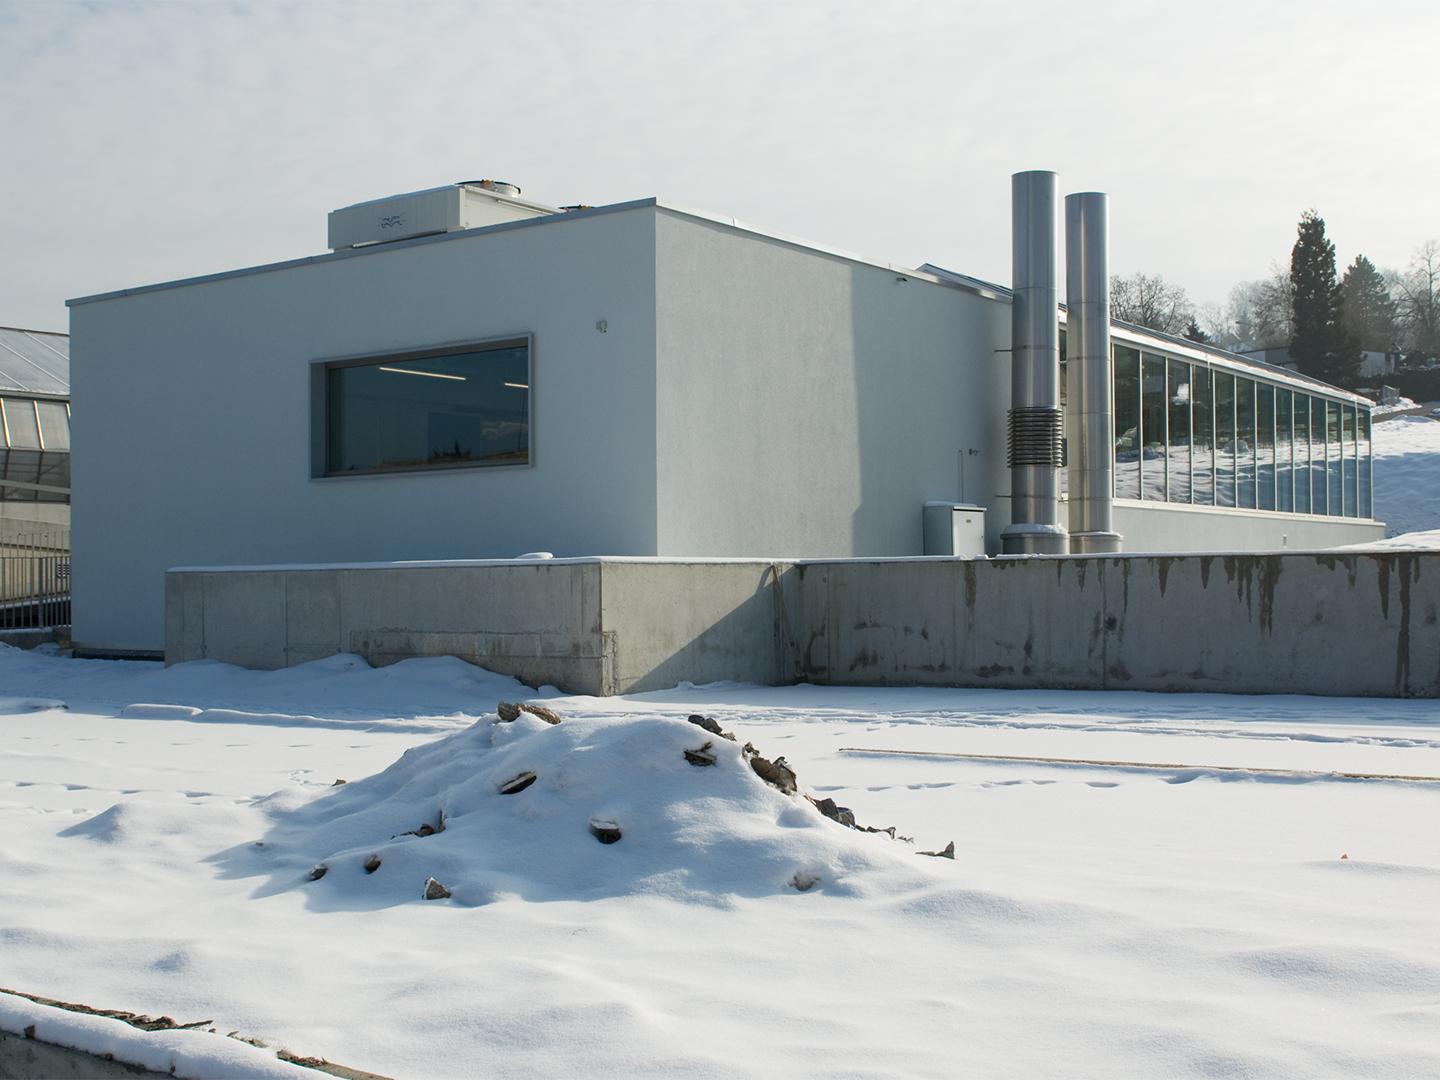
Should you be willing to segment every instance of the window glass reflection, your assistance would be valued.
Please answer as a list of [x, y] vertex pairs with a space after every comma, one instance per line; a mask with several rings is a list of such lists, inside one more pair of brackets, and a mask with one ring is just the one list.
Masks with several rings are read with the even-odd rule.
[[1236, 503], [1235, 388], [1235, 377], [1228, 373], [1216, 371], [1215, 376], [1216, 505], [1234, 507]]
[[529, 348], [524, 344], [328, 368], [327, 373], [328, 471], [332, 473], [526, 463], [529, 459]]
[[1142, 360], [1142, 406], [1141, 429], [1143, 441], [1143, 451], [1141, 463], [1142, 498], [1163, 501], [1166, 497], [1166, 451], [1167, 443], [1166, 366], [1164, 358], [1150, 354], [1144, 354]]
[[1292, 464], [1293, 447], [1294, 395], [1290, 389], [1277, 388], [1275, 392], [1276, 402], [1276, 432], [1275, 447], [1277, 490], [1277, 509], [1288, 512], [1295, 510]]
[[1275, 419], [1275, 389], [1267, 384], [1261, 383], [1257, 385], [1256, 404], [1257, 417], [1256, 436], [1256, 461], [1257, 503], [1261, 510], [1274, 510], [1276, 506]]
[[1341, 456], [1341, 424], [1340, 407], [1338, 403], [1330, 401], [1325, 403], [1326, 416], [1325, 427], [1327, 476], [1327, 514], [1334, 516], [1343, 515]]
[[1310, 470], [1311, 466], [1310, 431], [1310, 396], [1295, 392], [1294, 397], [1294, 409], [1293, 460], [1295, 508], [1298, 513], [1308, 513], [1312, 511]]
[[1252, 380], [1236, 377], [1236, 423], [1235, 448], [1237, 475], [1237, 506], [1244, 508], [1256, 507], [1255, 458], [1255, 385]]
[[1359, 516], [1367, 518], [1373, 517], [1372, 458], [1371, 433], [1371, 417], [1369, 409], [1361, 408], [1358, 415], [1359, 433], [1358, 490]]
[[1115, 457], [1115, 495], [1119, 498], [1140, 498], [1140, 421], [1139, 410], [1140, 388], [1140, 356], [1138, 350], [1117, 344], [1113, 349], [1114, 377]]
[[1189, 363], [1170, 359], [1167, 364], [1168, 425], [1166, 458], [1168, 469], [1167, 496], [1170, 502], [1187, 503], [1191, 502], [1191, 369]]
[[1192, 400], [1191, 417], [1193, 432], [1191, 460], [1192, 467], [1193, 500], [1196, 504], [1213, 505], [1215, 501], [1213, 383], [1211, 369], [1197, 365], [1192, 369], [1191, 392]]

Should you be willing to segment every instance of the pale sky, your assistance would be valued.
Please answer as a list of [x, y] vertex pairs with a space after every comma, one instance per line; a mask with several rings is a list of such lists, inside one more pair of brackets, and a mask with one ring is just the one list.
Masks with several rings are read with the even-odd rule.
[[1318, 209], [1344, 263], [1361, 251], [1382, 267], [1402, 268], [1420, 242], [1440, 236], [1440, 3], [1289, 0], [842, 3], [770, 2], [282, 3], [0, 1], [0, 204], [9, 214], [0, 239], [0, 325], [65, 330], [67, 298], [323, 252], [327, 211], [363, 199], [483, 177], [511, 180], [540, 202], [602, 204], [654, 195], [800, 238], [909, 266], [928, 261], [1005, 284], [1009, 279], [1009, 174], [1028, 167], [1058, 170], [1062, 189], [1110, 192], [1113, 270], [1165, 274], [1198, 301], [1223, 301], [1231, 286], [1287, 261], [1301, 210]]

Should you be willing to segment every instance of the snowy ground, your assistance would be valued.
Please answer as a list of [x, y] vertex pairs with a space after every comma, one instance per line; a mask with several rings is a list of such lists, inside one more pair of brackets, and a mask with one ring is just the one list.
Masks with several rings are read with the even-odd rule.
[[[566, 719], [557, 729], [523, 719], [502, 732], [484, 714], [529, 691], [453, 660], [413, 661], [376, 671], [345, 657], [282, 672], [77, 661], [0, 649], [0, 985], [54, 998], [197, 1019], [391, 1076], [1440, 1076], [1440, 784], [1208, 770], [1209, 765], [1440, 776], [1440, 712], [1432, 702], [990, 691], [705, 687], [621, 699], [547, 698]], [[727, 743], [713, 768], [692, 768], [674, 752], [706, 737], [681, 721], [698, 710], [795, 766], [802, 788], [852, 807], [862, 824], [896, 825], [915, 845], [848, 831], [758, 782]], [[1179, 764], [1158, 769], [850, 753], [847, 747]], [[615, 817], [626, 834], [602, 847], [587, 832], [590, 816]], [[494, 787], [523, 765], [541, 775], [527, 791], [500, 797]], [[455, 886], [452, 899], [421, 900], [426, 875]], [[442, 811], [447, 829], [428, 838], [402, 835]], [[956, 861], [919, 857], [954, 839]], [[790, 885], [799, 869], [819, 880], [804, 893]], [[377, 852], [383, 865], [368, 876], [359, 863]]]
[[1375, 516], [1387, 523], [1387, 537], [1399, 539], [1384, 546], [1440, 549], [1440, 423], [1425, 416], [1402, 416], [1375, 424], [1373, 430]]

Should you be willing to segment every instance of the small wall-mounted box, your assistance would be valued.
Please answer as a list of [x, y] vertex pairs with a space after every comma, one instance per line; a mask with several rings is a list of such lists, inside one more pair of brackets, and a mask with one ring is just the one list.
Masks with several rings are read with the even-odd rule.
[[925, 555], [946, 555], [976, 557], [985, 555], [985, 508], [976, 505], [947, 502], [925, 502], [923, 510], [923, 542]]

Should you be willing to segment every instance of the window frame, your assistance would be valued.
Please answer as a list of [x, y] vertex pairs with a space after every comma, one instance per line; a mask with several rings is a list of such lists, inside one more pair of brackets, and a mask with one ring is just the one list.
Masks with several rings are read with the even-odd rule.
[[[311, 404], [311, 451], [310, 476], [312, 480], [341, 480], [349, 478], [467, 472], [474, 470], [514, 469], [532, 468], [535, 464], [535, 397], [536, 355], [534, 334], [520, 333], [389, 352], [321, 358], [310, 362]], [[524, 346], [527, 358], [526, 423], [527, 452], [526, 461], [464, 462], [330, 471], [329, 452], [330, 438], [329, 373], [336, 369], [377, 366], [461, 354], [518, 348]]]

